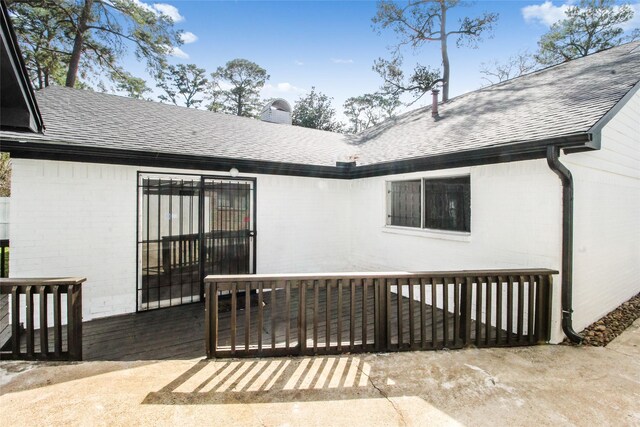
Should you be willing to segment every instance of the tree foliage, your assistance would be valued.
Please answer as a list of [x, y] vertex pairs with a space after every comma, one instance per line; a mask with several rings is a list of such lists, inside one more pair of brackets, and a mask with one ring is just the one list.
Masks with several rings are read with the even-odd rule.
[[126, 93], [128, 97], [139, 99], [144, 99], [148, 100], [146, 94], [151, 92], [151, 89], [147, 85], [145, 80], [141, 78], [131, 76], [124, 80], [117, 83], [116, 88], [120, 91]]
[[160, 74], [157, 86], [165, 92], [157, 97], [162, 101], [178, 105], [183, 105], [188, 108], [192, 107], [197, 108], [204, 100], [203, 96], [205, 95], [208, 83], [205, 69], [199, 68], [194, 64], [180, 64], [168, 66], [167, 71]]
[[625, 36], [622, 25], [632, 19], [634, 14], [633, 8], [628, 5], [617, 5], [615, 0], [582, 0], [571, 6], [565, 11], [566, 18], [552, 25], [549, 31], [541, 37], [538, 43], [539, 50], [535, 57], [538, 62], [545, 65], [552, 65], [591, 54], [632, 40], [640, 36], [640, 30], [636, 29], [629, 35]]
[[[392, 29], [398, 36], [401, 42], [395, 47], [394, 59], [387, 62], [392, 63], [398, 59], [401, 46], [408, 45], [415, 49], [428, 42], [439, 42], [442, 60], [443, 100], [448, 100], [449, 96], [450, 74], [450, 64], [447, 44], [450, 37], [456, 38], [456, 43], [458, 47], [465, 45], [472, 47], [476, 47], [483, 34], [490, 33], [499, 16], [494, 13], [485, 13], [477, 17], [466, 17], [459, 19], [456, 25], [451, 30], [447, 22], [449, 10], [461, 4], [460, 0], [409, 0], [405, 5], [391, 0], [382, 0], [378, 5], [377, 12], [373, 19], [374, 24], [379, 30]], [[424, 71], [422, 67], [418, 66], [416, 71]], [[416, 76], [416, 80], [422, 80], [422, 76]], [[415, 92], [415, 89], [410, 89], [409, 92]], [[410, 83], [407, 87], [414, 87]]]
[[131, 46], [137, 59], [146, 61], [147, 67], [152, 75], [157, 75], [166, 65], [166, 57], [172, 47], [181, 44], [180, 32], [175, 30], [171, 18], [154, 10], [138, 0], [13, 0], [8, 3], [16, 24], [16, 30], [34, 81], [39, 88], [63, 79], [66, 86], [75, 87], [79, 78], [104, 77], [116, 82], [122, 82], [132, 77], [129, 73], [125, 72], [119, 62]]
[[504, 62], [499, 62], [495, 60], [489, 63], [482, 63], [480, 67], [480, 73], [484, 81], [490, 85], [511, 79], [531, 72], [537, 69], [538, 65], [533, 57], [529, 52], [523, 51], [511, 56]]
[[332, 98], [331, 98], [312, 87], [311, 91], [305, 95], [300, 97], [295, 103], [292, 114], [292, 124], [298, 126], [328, 131], [338, 132], [342, 131], [344, 125], [340, 122], [336, 120], [336, 113], [331, 104]]
[[31, 76], [34, 87], [41, 89], [53, 83], [64, 84], [65, 80], [65, 71], [68, 66], [69, 56], [66, 51], [68, 39], [63, 24], [52, 10], [43, 7], [39, 7], [21, 3], [13, 3], [11, 8], [14, 27], [19, 38], [25, 61]]
[[216, 71], [211, 74], [211, 102], [208, 107], [210, 110], [248, 117], [256, 117], [261, 107], [260, 92], [270, 77], [265, 70], [257, 64], [245, 59], [235, 59], [226, 63], [224, 67], [218, 67]]
[[11, 165], [10, 160], [9, 153], [0, 153], [0, 197], [10, 197], [11, 177]]
[[412, 95], [414, 99], [409, 105], [413, 104], [434, 87], [438, 83], [443, 82], [439, 70], [435, 70], [427, 66], [416, 64], [412, 74], [407, 78], [402, 69], [402, 56], [396, 55], [391, 61], [380, 58], [374, 62], [373, 70], [377, 72], [382, 77], [383, 81], [382, 92], [391, 97], [397, 98], [404, 93], [408, 93]]
[[402, 104], [397, 96], [380, 93], [374, 93], [372, 94], [365, 94], [360, 96], [348, 98], [343, 105], [344, 109], [344, 114], [348, 118], [350, 126], [347, 131], [352, 133], [356, 133], [375, 125], [388, 118], [393, 117], [396, 110]]

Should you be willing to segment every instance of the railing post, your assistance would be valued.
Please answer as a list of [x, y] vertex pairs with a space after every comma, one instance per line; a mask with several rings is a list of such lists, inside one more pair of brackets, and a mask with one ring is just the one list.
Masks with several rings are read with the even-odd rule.
[[26, 319], [26, 353], [28, 359], [35, 359], [35, 347], [34, 306], [33, 286], [27, 285], [25, 288], [26, 313], [25, 311]]
[[205, 340], [206, 354], [207, 358], [214, 358], [217, 356], [218, 338], [218, 282], [214, 281], [211, 282], [205, 281], [204, 285], [205, 303]]
[[53, 291], [53, 299], [54, 321], [54, 355], [56, 358], [60, 358], [62, 354], [62, 337], [61, 318], [62, 320], [61, 311], [61, 285], [55, 285], [52, 287]]
[[212, 358], [213, 354], [212, 348], [211, 317], [212, 313], [211, 306], [211, 284], [205, 280], [204, 284], [205, 292], [205, 349], [207, 358]]
[[67, 313], [68, 321], [67, 326], [69, 359], [78, 361], [82, 360], [82, 306], [81, 302], [82, 298], [82, 285], [68, 285], [67, 290]]
[[386, 279], [380, 279], [375, 280], [376, 289], [375, 287], [374, 311], [376, 314], [376, 321], [377, 329], [375, 337], [375, 347], [377, 351], [387, 351], [389, 346], [388, 337], [388, 330], [387, 326], [388, 314], [387, 288], [388, 284]]
[[470, 345], [471, 325], [471, 316], [472, 294], [472, 281], [471, 277], [465, 277], [463, 281], [460, 282], [461, 288], [460, 296], [461, 300], [460, 309], [460, 338], [462, 339], [464, 347]]
[[300, 354], [305, 354], [306, 348], [306, 303], [306, 288], [307, 282], [301, 279], [298, 283], [298, 293], [299, 297], [298, 306], [298, 350]]
[[12, 338], [11, 336], [12, 344], [12, 353], [14, 358], [19, 358], [20, 352], [20, 286], [13, 286], [11, 289], [11, 293], [12, 325]]
[[549, 274], [544, 277], [543, 300], [542, 307], [543, 305], [543, 322], [542, 337], [546, 342], [550, 341], [551, 337], [552, 300], [553, 276]]

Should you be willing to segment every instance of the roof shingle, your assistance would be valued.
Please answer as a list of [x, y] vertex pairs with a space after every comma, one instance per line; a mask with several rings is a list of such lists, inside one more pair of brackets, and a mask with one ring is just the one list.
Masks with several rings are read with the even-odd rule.
[[531, 142], [580, 133], [585, 133], [640, 81], [640, 41], [610, 49], [456, 97], [440, 105], [440, 119], [436, 121], [431, 116], [430, 107], [420, 108], [386, 121], [357, 135], [345, 135], [299, 127], [267, 123], [262, 121], [81, 90], [52, 86], [35, 93], [46, 127], [45, 135], [29, 135], [0, 132], [0, 139], [41, 142], [123, 150], [189, 155], [210, 158], [242, 159], [324, 166], [335, 166], [336, 162], [356, 159], [358, 166], [408, 159], [421, 158], [507, 144]]
[[459, 151], [522, 142], [548, 139], [587, 131], [640, 81], [640, 43], [631, 43], [565, 63], [453, 98], [439, 107], [440, 120], [436, 121], [432, 118], [430, 107], [415, 110], [366, 130], [357, 138], [361, 148], [358, 160], [359, 165], [444, 154]]

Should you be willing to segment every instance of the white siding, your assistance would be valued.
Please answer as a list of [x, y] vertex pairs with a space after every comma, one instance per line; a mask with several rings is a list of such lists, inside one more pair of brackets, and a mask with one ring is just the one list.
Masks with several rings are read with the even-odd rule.
[[[136, 311], [136, 173], [139, 167], [14, 159], [12, 185], [11, 273], [12, 277], [86, 276], [88, 280], [83, 292], [85, 319]], [[257, 262], [258, 273], [303, 271], [308, 272], [349, 270], [349, 241], [348, 237], [349, 181], [259, 175], [257, 179], [258, 199], [257, 225], [258, 229]], [[187, 171], [141, 168], [147, 170], [181, 173]]]
[[575, 184], [574, 205], [575, 210], [574, 225], [574, 327], [578, 331], [615, 308], [621, 303], [640, 292], [640, 193], [640, 92], [637, 92], [603, 129], [601, 150], [565, 156], [560, 158], [572, 172]]

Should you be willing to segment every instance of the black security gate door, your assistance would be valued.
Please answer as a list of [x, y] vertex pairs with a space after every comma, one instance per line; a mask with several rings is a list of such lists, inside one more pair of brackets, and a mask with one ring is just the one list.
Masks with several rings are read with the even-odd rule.
[[203, 187], [203, 215], [202, 233], [204, 244], [201, 251], [203, 261], [201, 267], [203, 276], [211, 274], [249, 274], [254, 272], [253, 266], [254, 219], [252, 214], [254, 202], [253, 195], [254, 189], [253, 181], [228, 180], [213, 178], [204, 178]]
[[194, 176], [172, 177], [155, 174], [151, 176], [139, 175], [138, 194], [139, 198], [138, 245], [138, 266], [137, 305], [139, 311], [201, 301], [203, 288], [202, 281], [207, 274], [246, 274], [255, 272], [255, 179], [234, 179]]

